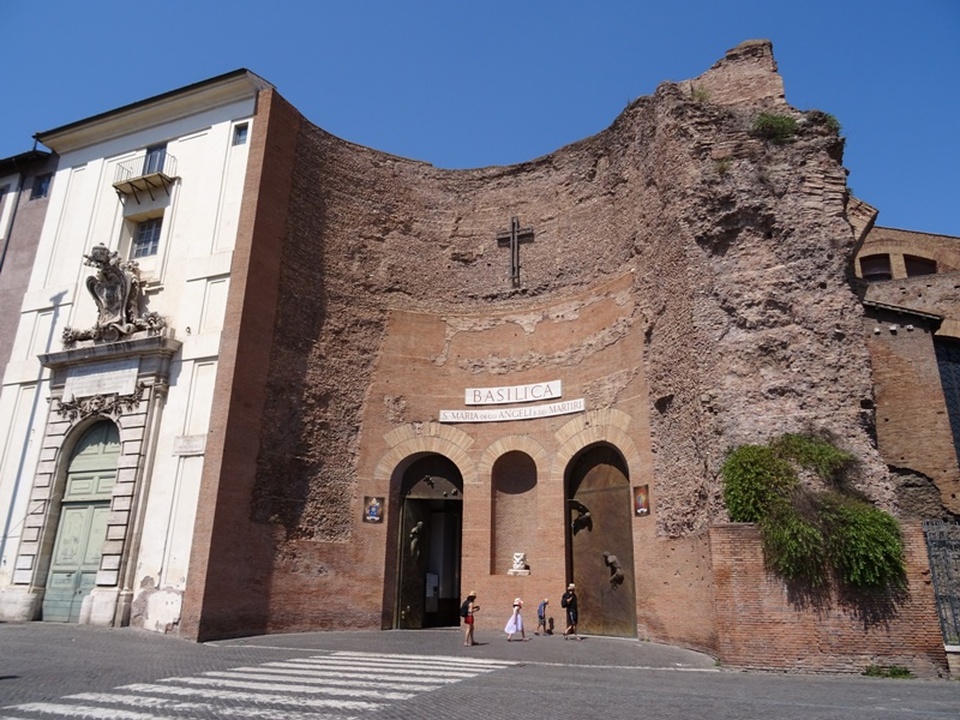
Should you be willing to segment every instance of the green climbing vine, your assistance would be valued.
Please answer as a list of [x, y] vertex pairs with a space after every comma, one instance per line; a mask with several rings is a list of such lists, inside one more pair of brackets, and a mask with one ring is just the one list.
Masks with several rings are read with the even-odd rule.
[[[721, 469], [724, 499], [732, 521], [759, 523], [766, 564], [784, 579], [806, 583], [812, 587], [821, 587], [832, 576], [848, 586], [863, 588], [904, 588], [905, 570], [902, 535], [895, 519], [845, 487], [844, 474], [854, 463], [853, 456], [821, 438], [797, 434], [786, 434], [765, 445], [744, 445], [730, 451]], [[800, 483], [797, 471], [798, 467], [813, 472], [826, 483], [827, 490], [816, 491]]]

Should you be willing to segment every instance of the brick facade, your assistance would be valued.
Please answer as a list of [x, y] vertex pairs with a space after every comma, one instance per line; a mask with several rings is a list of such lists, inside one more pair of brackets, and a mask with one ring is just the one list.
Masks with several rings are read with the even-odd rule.
[[[836, 612], [837, 647], [821, 650], [830, 637], [784, 631], [786, 621], [806, 627], [818, 615], [791, 607], [780, 584], [765, 575], [757, 538], [726, 526], [717, 471], [727, 448], [788, 432], [827, 431], [860, 459], [857, 488], [880, 505], [897, 512], [897, 489], [873, 443], [874, 399], [869, 350], [880, 355], [844, 270], [859, 237], [845, 213], [848, 198], [835, 137], [814, 128], [790, 147], [772, 148], [746, 131], [757, 108], [787, 108], [767, 44], [743, 46], [692, 85], [717, 92], [713, 104], [692, 100], [689, 85], [667, 85], [631, 106], [609, 130], [541, 159], [513, 167], [450, 172], [341, 141], [304, 120], [274, 92], [262, 92], [257, 116], [268, 128], [252, 148], [218, 387], [221, 397], [211, 428], [182, 633], [201, 639], [248, 633], [403, 626], [399, 579], [412, 540], [401, 532], [406, 472], [424, 459], [439, 458], [453, 467], [462, 515], [459, 590], [478, 589], [488, 614], [477, 617], [481, 628], [498, 630], [513, 598], [552, 598], [554, 618], [563, 625], [558, 598], [570, 578], [568, 485], [572, 466], [593, 447], [613, 448], [631, 486], [648, 486], [652, 513], [630, 518], [633, 564], [624, 571], [636, 594], [635, 635], [716, 653], [725, 664], [815, 670], [848, 669], [888, 655], [926, 672], [943, 665], [930, 633], [911, 641], [900, 618], [937, 622], [929, 595], [918, 592], [883, 635], [876, 627], [857, 635], [844, 612]], [[561, 381], [564, 400], [583, 400], [583, 413], [486, 423], [440, 423], [441, 411], [464, 409], [464, 389]], [[522, 245], [519, 287], [510, 278], [509, 253], [495, 241], [512, 216], [534, 229], [533, 241]], [[385, 498], [384, 522], [367, 524], [360, 519], [367, 497]], [[897, 341], [927, 359], [929, 337], [920, 329]], [[507, 573], [514, 552], [525, 552], [530, 574]], [[921, 571], [913, 533], [911, 577]], [[741, 607], [756, 608], [739, 625]]]
[[[269, 129], [253, 153], [229, 317], [237, 323], [224, 347], [235, 347], [236, 371], [224, 363], [223, 404], [211, 437], [191, 572], [201, 576], [186, 593], [183, 633], [200, 638], [257, 632], [402, 626], [398, 579], [409, 539], [401, 533], [406, 471], [424, 458], [439, 457], [455, 466], [463, 502], [459, 586], [478, 589], [493, 625], [515, 597], [553, 599], [553, 616], [562, 623], [559, 595], [570, 578], [567, 492], [571, 467], [591, 448], [610, 447], [621, 457], [630, 486], [648, 485], [652, 513], [631, 518], [633, 564], [624, 570], [635, 588], [637, 637], [704, 649], [735, 665], [851, 670], [868, 656], [841, 649], [842, 643], [879, 643], [870, 656], [929, 655], [929, 637], [908, 652], [875, 634], [847, 634], [827, 660], [814, 651], [805, 662], [802, 634], [786, 639], [779, 622], [798, 613], [762, 570], [762, 553], [754, 541], [732, 546], [716, 475], [726, 448], [792, 431], [829, 431], [861, 459], [858, 487], [882, 506], [896, 510], [897, 493], [872, 442], [873, 392], [863, 314], [843, 271], [857, 238], [845, 214], [846, 191], [833, 137], [813, 133], [790, 148], [770, 149], [745, 131], [757, 107], [788, 109], [766, 44], [743, 46], [693, 84], [716, 92], [714, 103], [699, 104], [674, 85], [634, 104], [609, 130], [536, 161], [509, 168], [448, 171], [343, 142], [305, 121], [274, 93], [262, 95], [258, 113]], [[585, 412], [529, 420], [483, 423], [440, 423], [440, 411], [463, 409], [465, 388], [528, 384], [561, 381], [564, 400], [583, 399]], [[508, 252], [495, 239], [513, 216], [534, 229], [533, 241], [522, 245], [519, 288], [511, 283]], [[754, 619], [739, 627], [735, 597], [749, 586], [759, 599]], [[360, 522], [367, 497], [385, 498], [384, 523]], [[530, 574], [508, 573], [514, 552], [525, 552]], [[937, 618], [924, 595], [908, 611]], [[731, 581], [732, 565], [753, 567], [746, 581]], [[720, 155], [734, 167], [727, 176], [716, 174]], [[806, 169], [801, 177], [784, 170], [796, 162]], [[755, 185], [754, 168], [763, 168], [763, 185]], [[922, 329], [900, 343], [923, 341]]]
[[[203, 451], [189, 565], [179, 620], [158, 628], [200, 640], [256, 633], [405, 626], [416, 613], [403, 581], [426, 540], [407, 525], [414, 508], [440, 516], [433, 548], [452, 568], [437, 603], [457, 603], [469, 587], [480, 592], [480, 628], [499, 631], [515, 597], [552, 600], [552, 615], [562, 628], [561, 592], [572, 577], [585, 577], [583, 618], [600, 615], [597, 598], [630, 596], [627, 617], [614, 633], [714, 652], [726, 666], [855, 672], [870, 664], [902, 664], [926, 675], [943, 671], [945, 661], [917, 518], [956, 514], [960, 478], [934, 353], [934, 341], [956, 337], [949, 281], [909, 278], [862, 286], [848, 272], [855, 253], [892, 253], [911, 237], [871, 234], [875, 212], [850, 197], [837, 132], [818, 115], [788, 107], [769, 42], [745, 42], [696, 80], [666, 84], [630, 105], [610, 129], [518, 166], [449, 171], [344, 142], [310, 123], [268, 85], [259, 83], [236, 239], [230, 262], [210, 418]], [[860, 493], [905, 522], [910, 595], [871, 604], [832, 595], [798, 598], [765, 570], [756, 528], [728, 524], [718, 471], [728, 450], [790, 432], [824, 432], [859, 459], [853, 482]], [[137, 542], [133, 514], [151, 485], [151, 403], [162, 404], [167, 376], [148, 371], [145, 397], [119, 420], [124, 449], [101, 570], [122, 591], [116, 621], [128, 622]], [[539, 385], [563, 387], [554, 409], [522, 416], [549, 403], [506, 403], [513, 415], [491, 423], [465, 418], [465, 389]], [[595, 469], [595, 490], [647, 491], [649, 513], [624, 504], [607, 515], [574, 504], [574, 486]], [[53, 456], [69, 444], [70, 424], [57, 419], [47, 430], [35, 499], [47, 501], [55, 484]], [[798, 119], [798, 135], [782, 146], [755, 136], [750, 128], [758, 113], [772, 111]], [[519, 250], [519, 277], [511, 276], [511, 252], [497, 241], [514, 218], [533, 231]], [[23, 549], [31, 571], [43, 562], [41, 535], [52, 526], [29, 516]], [[960, 266], [942, 237], [928, 254], [946, 272]], [[573, 548], [578, 529], [604, 541], [575, 563]], [[383, 522], [366, 522], [367, 498], [383, 498]], [[511, 572], [514, 553], [526, 555], [524, 572]], [[891, 267], [906, 274], [902, 247]], [[619, 552], [624, 564], [600, 565]]]
[[710, 530], [714, 574], [716, 578], [717, 652], [725, 666], [793, 671], [861, 673], [870, 665], [906, 667], [918, 675], [928, 677], [944, 674], [948, 668], [939, 623], [933, 608], [933, 592], [922, 529], [916, 524], [902, 525], [907, 563], [908, 592], [906, 600], [894, 600], [886, 595], [871, 599], [867, 594], [841, 599], [833, 590], [820, 597], [793, 595], [783, 582], [765, 570], [758, 528], [752, 525], [717, 525]]

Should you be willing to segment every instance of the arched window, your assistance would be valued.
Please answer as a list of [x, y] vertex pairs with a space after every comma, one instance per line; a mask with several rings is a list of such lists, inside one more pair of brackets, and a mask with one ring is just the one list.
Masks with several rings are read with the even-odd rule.
[[933, 274], [937, 273], [937, 264], [935, 260], [918, 256], [904, 255], [904, 260], [907, 276], [910, 277]]
[[892, 277], [890, 258], [889, 254], [877, 254], [875, 255], [864, 256], [860, 258], [860, 264], [861, 274], [864, 280], [871, 281], [890, 280]]

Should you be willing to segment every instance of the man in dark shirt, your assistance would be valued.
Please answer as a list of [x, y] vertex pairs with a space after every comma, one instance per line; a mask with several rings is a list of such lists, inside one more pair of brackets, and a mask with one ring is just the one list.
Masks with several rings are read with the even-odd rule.
[[561, 600], [561, 606], [566, 609], [567, 626], [564, 632], [564, 638], [573, 637], [578, 641], [582, 639], [577, 632], [578, 612], [577, 597], [575, 591], [575, 583], [570, 583]]

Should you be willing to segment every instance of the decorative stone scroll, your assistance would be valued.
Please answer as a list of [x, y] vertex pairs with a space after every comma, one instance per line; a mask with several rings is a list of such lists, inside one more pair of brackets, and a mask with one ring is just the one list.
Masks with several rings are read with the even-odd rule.
[[98, 317], [94, 327], [87, 330], [78, 330], [74, 328], [65, 327], [62, 338], [64, 347], [72, 347], [77, 341], [92, 340], [99, 342], [115, 342], [138, 331], [147, 331], [153, 334], [165, 327], [166, 321], [155, 312], [141, 312], [142, 292], [139, 265], [136, 261], [121, 260], [119, 254], [100, 244], [93, 248], [89, 255], [84, 255], [85, 265], [97, 268], [97, 275], [87, 277], [86, 286], [98, 306]]
[[101, 394], [79, 399], [75, 397], [68, 401], [59, 400], [56, 412], [61, 416], [73, 422], [94, 415], [101, 415], [118, 417], [125, 411], [132, 411], [137, 409], [141, 401], [146, 387], [144, 383], [138, 382], [136, 389], [131, 395], [121, 395], [117, 394], [105, 395]]

